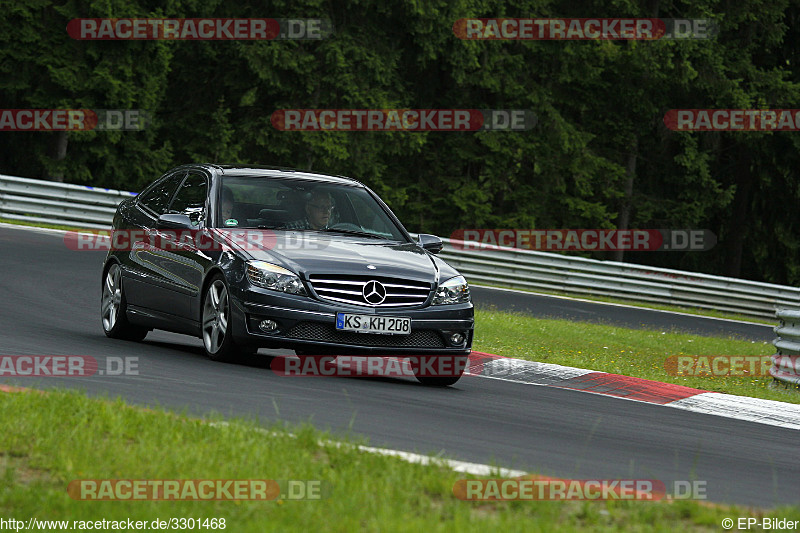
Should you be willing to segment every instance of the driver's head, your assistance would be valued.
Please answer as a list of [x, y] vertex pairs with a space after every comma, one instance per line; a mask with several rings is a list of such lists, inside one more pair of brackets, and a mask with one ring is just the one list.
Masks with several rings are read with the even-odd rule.
[[221, 210], [222, 218], [223, 222], [231, 218], [233, 210], [234, 200], [233, 193], [231, 189], [227, 187], [223, 187], [222, 191], [221, 204]]
[[309, 199], [306, 203], [306, 215], [311, 229], [322, 229], [328, 225], [334, 206], [332, 196], [326, 192], [317, 190], [312, 193]]

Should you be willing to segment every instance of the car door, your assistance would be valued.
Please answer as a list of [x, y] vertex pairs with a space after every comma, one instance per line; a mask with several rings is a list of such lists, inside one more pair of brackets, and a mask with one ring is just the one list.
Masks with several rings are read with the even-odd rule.
[[153, 287], [150, 293], [146, 306], [151, 309], [183, 319], [191, 319], [191, 302], [199, 293], [205, 265], [193, 244], [199, 233], [206, 225], [208, 185], [208, 178], [198, 171], [190, 171], [184, 177], [166, 208], [163, 214], [186, 214], [193, 224], [191, 228], [174, 229], [160, 226], [157, 219], [150, 230], [148, 242], [135, 251], [135, 260], [147, 273], [148, 281]]
[[199, 298], [204, 272], [212, 261], [208, 255], [198, 250], [196, 243], [209, 224], [209, 177], [198, 171], [190, 171], [183, 181], [166, 211], [167, 214], [182, 214], [188, 216], [194, 226], [189, 230], [159, 230], [157, 242], [160, 247], [158, 254], [159, 265], [171, 291], [167, 302], [170, 306], [171, 312], [182, 318], [198, 320], [192, 303]]
[[155, 230], [158, 217], [165, 212], [177, 190], [187, 173], [184, 168], [166, 175], [147, 188], [137, 198], [135, 206], [126, 221], [131, 226], [123, 230], [128, 231], [125, 249], [126, 259], [123, 265], [126, 290], [126, 298], [129, 304], [145, 309], [162, 310], [166, 308], [162, 302], [162, 284], [159, 279], [163, 278], [151, 260], [149, 233]]

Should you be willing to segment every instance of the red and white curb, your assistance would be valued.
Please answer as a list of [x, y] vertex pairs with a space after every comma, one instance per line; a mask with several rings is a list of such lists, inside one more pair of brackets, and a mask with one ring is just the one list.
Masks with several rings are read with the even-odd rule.
[[679, 385], [659, 382], [645, 379], [552, 364], [528, 361], [473, 351], [465, 374], [487, 378], [541, 386], [549, 386], [586, 392], [671, 407], [684, 410], [793, 429], [800, 429], [800, 405], [776, 401], [712, 392]]
[[[528, 361], [486, 353], [473, 351], [463, 374], [479, 377], [531, 385], [553, 387], [597, 394], [628, 400], [666, 406], [689, 411], [792, 429], [800, 429], [800, 405], [776, 401], [712, 392], [681, 385], [554, 364]], [[407, 358], [383, 357], [381, 364], [367, 364], [365, 356], [341, 356], [337, 360], [324, 363], [314, 375], [362, 377], [413, 377], [414, 373]], [[362, 366], [353, 365], [354, 360], [362, 360]]]

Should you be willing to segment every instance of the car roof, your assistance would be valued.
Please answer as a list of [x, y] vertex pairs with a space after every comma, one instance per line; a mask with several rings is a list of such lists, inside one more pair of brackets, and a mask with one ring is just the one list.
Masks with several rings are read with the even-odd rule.
[[218, 174], [230, 176], [277, 177], [311, 181], [324, 181], [330, 183], [335, 183], [345, 185], [364, 187], [364, 184], [356, 180], [340, 175], [333, 175], [284, 167], [278, 167], [258, 165], [243, 165], [200, 163], [198, 164], [185, 165], [188, 167], [201, 167], [211, 171], [216, 171]]

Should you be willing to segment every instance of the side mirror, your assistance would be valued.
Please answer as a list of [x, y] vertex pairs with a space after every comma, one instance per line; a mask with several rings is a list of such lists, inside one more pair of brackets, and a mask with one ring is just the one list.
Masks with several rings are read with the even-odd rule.
[[157, 229], [191, 229], [196, 227], [188, 215], [182, 214], [171, 213], [169, 214], [163, 214], [159, 216], [157, 223]]
[[419, 245], [424, 249], [428, 251], [433, 254], [437, 254], [441, 251], [443, 247], [443, 243], [441, 239], [437, 236], [428, 234], [419, 234], [418, 237]]

